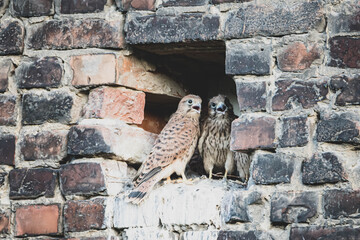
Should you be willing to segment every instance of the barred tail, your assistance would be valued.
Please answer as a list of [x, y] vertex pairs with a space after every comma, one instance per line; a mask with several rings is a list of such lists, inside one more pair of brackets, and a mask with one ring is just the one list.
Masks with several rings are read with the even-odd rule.
[[139, 204], [143, 201], [145, 196], [152, 190], [155, 185], [159, 180], [158, 177], [155, 176], [142, 182], [134, 188], [132, 192], [128, 195], [127, 201], [132, 203], [135, 204]]

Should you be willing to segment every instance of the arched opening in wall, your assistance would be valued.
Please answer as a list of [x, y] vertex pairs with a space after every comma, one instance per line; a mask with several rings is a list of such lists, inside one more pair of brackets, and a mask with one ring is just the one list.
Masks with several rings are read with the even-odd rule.
[[[198, 44], [158, 44], [133, 46], [133, 50], [132, 55], [143, 62], [143, 64], [147, 65], [148, 71], [152, 71], [157, 74], [160, 78], [164, 77], [164, 82], [168, 79], [179, 84], [181, 94], [197, 94], [203, 99], [202, 116], [206, 111], [209, 99], [219, 94], [227, 96], [233, 106], [235, 115], [239, 115], [239, 106], [237, 101], [236, 86], [233, 79], [225, 74], [225, 42], [209, 42]], [[166, 123], [172, 113], [176, 111], [177, 105], [180, 97], [172, 97], [165, 94], [155, 94], [147, 92], [146, 96], [145, 117], [143, 122], [140, 126], [148, 131], [159, 133]], [[191, 172], [201, 175], [205, 173], [201, 159], [194, 157], [190, 164]]]

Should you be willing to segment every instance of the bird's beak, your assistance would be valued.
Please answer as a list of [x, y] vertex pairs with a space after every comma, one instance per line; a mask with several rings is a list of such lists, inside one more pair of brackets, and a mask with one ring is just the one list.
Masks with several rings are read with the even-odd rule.
[[222, 102], [218, 104], [216, 108], [216, 112], [220, 114], [225, 114], [226, 110], [227, 110], [227, 106], [223, 103]]
[[200, 113], [201, 109], [201, 105], [200, 104], [196, 104], [191, 107], [197, 112]]

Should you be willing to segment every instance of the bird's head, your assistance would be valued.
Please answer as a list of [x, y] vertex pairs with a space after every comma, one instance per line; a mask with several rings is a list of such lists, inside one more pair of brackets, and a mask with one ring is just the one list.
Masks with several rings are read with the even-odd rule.
[[179, 103], [177, 111], [183, 114], [192, 116], [199, 117], [200, 116], [201, 106], [202, 101], [200, 97], [196, 95], [188, 95], [184, 97], [183, 97]]
[[209, 100], [208, 107], [208, 115], [213, 118], [222, 118], [226, 117], [230, 114], [233, 114], [233, 107], [229, 100], [226, 96], [222, 95], [217, 95]]

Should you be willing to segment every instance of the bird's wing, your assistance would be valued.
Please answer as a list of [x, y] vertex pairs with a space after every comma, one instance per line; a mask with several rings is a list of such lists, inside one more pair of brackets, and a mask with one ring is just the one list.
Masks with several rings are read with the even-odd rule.
[[176, 160], [183, 158], [192, 144], [198, 133], [198, 127], [194, 124], [188, 119], [175, 115], [170, 120], [161, 132], [156, 140], [151, 152], [148, 157], [146, 161], [143, 163], [142, 170], [138, 178], [136, 179], [135, 186], [137, 186], [148, 180], [158, 173], [164, 168], [168, 166]]

